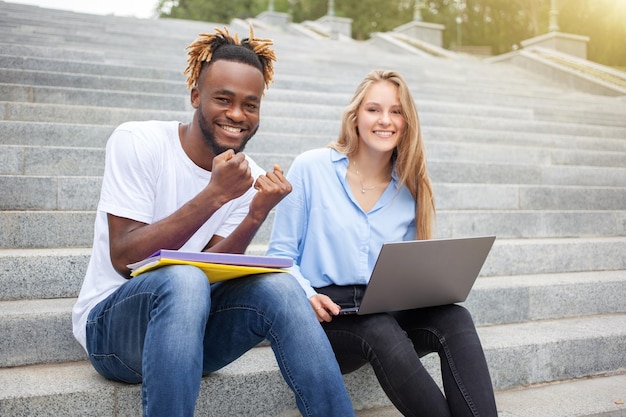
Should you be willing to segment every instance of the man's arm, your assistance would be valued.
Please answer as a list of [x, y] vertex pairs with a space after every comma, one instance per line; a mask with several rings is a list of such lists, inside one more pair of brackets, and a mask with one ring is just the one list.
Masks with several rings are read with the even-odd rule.
[[108, 214], [110, 253], [113, 266], [117, 272], [124, 276], [129, 277], [130, 272], [125, 265], [142, 260], [161, 248], [178, 249], [220, 208], [226, 203], [244, 194], [252, 186], [253, 181], [248, 164], [243, 154], [236, 154], [232, 151], [227, 151], [214, 158], [211, 182], [200, 193], [169, 216], [157, 222], [150, 224]]
[[227, 238], [219, 236], [214, 236], [210, 241], [205, 250], [213, 252], [234, 253], [244, 253], [253, 238], [273, 208], [287, 195], [291, 192], [292, 186], [283, 175], [283, 172], [279, 166], [275, 165], [273, 171], [258, 177], [254, 185], [254, 187], [257, 191], [250, 205], [248, 213], [243, 220]]

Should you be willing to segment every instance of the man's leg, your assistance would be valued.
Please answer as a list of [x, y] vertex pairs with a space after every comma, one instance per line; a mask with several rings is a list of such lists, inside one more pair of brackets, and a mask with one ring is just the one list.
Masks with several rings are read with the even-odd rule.
[[298, 407], [303, 416], [337, 417], [354, 416], [354, 411], [331, 347], [325, 334], [317, 320], [309, 302], [295, 279], [286, 273], [276, 273], [232, 280], [215, 285], [212, 290], [212, 310], [207, 328], [205, 344], [205, 372], [214, 371], [230, 363], [264, 339], [268, 339], [274, 352], [283, 377], [294, 393]]
[[206, 325], [210, 309], [210, 286], [204, 273], [195, 267], [183, 266], [169, 266], [142, 274], [130, 280], [92, 310], [87, 323], [87, 344], [90, 360], [98, 372], [110, 379], [132, 383], [143, 382], [142, 395], [144, 416], [193, 416], [202, 374], [202, 347]]

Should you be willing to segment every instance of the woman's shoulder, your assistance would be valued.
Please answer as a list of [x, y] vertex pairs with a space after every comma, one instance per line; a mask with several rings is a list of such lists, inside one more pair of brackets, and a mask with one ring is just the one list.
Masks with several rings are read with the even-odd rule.
[[327, 164], [332, 162], [337, 159], [342, 157], [342, 154], [331, 148], [326, 147], [324, 148], [318, 148], [305, 151], [297, 156], [294, 161], [294, 163], [299, 164]]
[[330, 150], [330, 148], [317, 148], [313, 149], [307, 150], [298, 155], [297, 159], [310, 160], [320, 159], [322, 158], [329, 154]]
[[317, 148], [315, 149], [307, 150], [295, 157], [295, 158], [292, 162], [290, 169], [301, 173], [314, 171], [318, 171], [321, 167], [325, 166], [331, 162], [330, 153], [331, 155], [331, 149], [327, 148]]

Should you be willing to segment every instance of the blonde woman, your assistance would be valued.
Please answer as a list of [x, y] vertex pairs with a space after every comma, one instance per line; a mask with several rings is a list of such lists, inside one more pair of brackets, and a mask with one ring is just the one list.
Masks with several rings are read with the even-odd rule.
[[[329, 339], [343, 373], [349, 373], [370, 362], [383, 389], [397, 409], [405, 416], [497, 416], [492, 385], [483, 350], [470, 314], [462, 306], [452, 305], [368, 315], [339, 315], [340, 309], [359, 305], [381, 246], [384, 242], [432, 238], [435, 216], [434, 198], [426, 167], [425, 149], [413, 98], [403, 77], [398, 72], [378, 70], [368, 74], [358, 87], [343, 115], [340, 137], [327, 148], [305, 152], [294, 160], [287, 177], [294, 190], [277, 207], [268, 254], [292, 257], [295, 265], [290, 272], [298, 279]], [[420, 362], [420, 357], [431, 352], [439, 353], [445, 395]]]

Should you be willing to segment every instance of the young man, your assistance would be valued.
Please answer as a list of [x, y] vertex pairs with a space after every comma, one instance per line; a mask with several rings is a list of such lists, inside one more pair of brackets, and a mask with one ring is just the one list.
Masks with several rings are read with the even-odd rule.
[[193, 416], [202, 376], [226, 366], [267, 337], [286, 381], [295, 394], [297, 406], [304, 416], [350, 416], [354, 413], [330, 344], [295, 279], [288, 274], [267, 274], [210, 285], [202, 270], [188, 266], [167, 266], [131, 278], [126, 265], [139, 261], [161, 248], [234, 253], [243, 253], [272, 208], [292, 189], [277, 166], [267, 174], [241, 152], [259, 127], [261, 97], [273, 77], [273, 63], [276, 59], [269, 40], [250, 37], [241, 41], [224, 30], [202, 35], [188, 47], [187, 83], [191, 90], [191, 102], [195, 110], [190, 123], [152, 121], [124, 123], [115, 130], [108, 141], [104, 177], [95, 226], [93, 251], [81, 292], [72, 313], [74, 332], [96, 370], [108, 379], [142, 384], [143, 413], [147, 416]]

